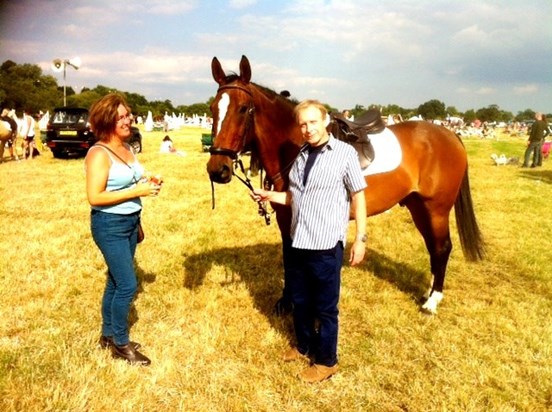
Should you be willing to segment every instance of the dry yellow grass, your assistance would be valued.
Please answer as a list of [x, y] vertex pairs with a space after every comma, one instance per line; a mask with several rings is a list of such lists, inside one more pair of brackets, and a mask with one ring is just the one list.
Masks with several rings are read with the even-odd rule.
[[445, 285], [445, 298], [435, 318], [421, 314], [416, 299], [429, 284], [428, 259], [422, 241], [405, 210], [397, 207], [368, 221], [369, 253], [366, 262], [357, 268], [344, 267], [341, 305], [340, 372], [329, 381], [307, 386], [294, 377], [303, 365], [282, 363], [279, 358], [293, 336], [290, 319], [275, 317], [270, 310], [280, 294], [282, 273], [280, 244], [276, 225], [265, 226], [241, 182], [216, 187], [216, 210], [211, 210], [210, 184], [204, 168], [208, 157], [200, 148], [200, 129], [185, 129], [171, 134], [177, 148], [186, 151], [186, 157], [158, 154], [162, 133], [144, 133], [144, 153], [138, 156], [147, 169], [166, 177], [160, 197], [144, 199], [145, 242], [138, 247], [136, 263], [141, 286], [132, 311], [132, 338], [140, 342], [153, 363], [149, 368], [131, 367], [96, 347], [100, 322], [99, 304], [104, 282], [104, 262], [90, 235], [82, 159], [56, 160], [47, 151], [34, 161], [0, 164], [0, 277], [3, 297], [0, 307], [0, 411], [300, 411], [483, 411], [538, 411], [552, 408], [552, 349], [550, 259], [551, 222], [548, 205], [552, 194], [552, 167], [549, 160], [538, 170], [492, 165], [489, 154], [522, 155], [525, 139], [504, 137], [499, 141], [467, 140], [472, 188], [477, 215], [489, 247], [486, 261], [474, 265], [463, 260], [455, 230], [453, 236], [454, 248]]

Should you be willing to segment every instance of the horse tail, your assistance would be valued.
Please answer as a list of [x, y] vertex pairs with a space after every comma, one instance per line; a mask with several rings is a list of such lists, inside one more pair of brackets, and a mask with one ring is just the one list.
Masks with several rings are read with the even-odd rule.
[[485, 253], [485, 244], [475, 216], [471, 194], [468, 173], [468, 168], [466, 168], [460, 189], [455, 202], [455, 217], [461, 245], [464, 255], [469, 261], [474, 261], [483, 260]]

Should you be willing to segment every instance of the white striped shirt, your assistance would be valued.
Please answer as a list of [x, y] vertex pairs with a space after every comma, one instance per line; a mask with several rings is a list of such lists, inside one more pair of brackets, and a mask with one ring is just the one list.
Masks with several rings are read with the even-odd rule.
[[308, 176], [307, 183], [303, 186], [303, 176], [308, 155], [308, 145], [302, 149], [294, 163], [290, 172], [290, 186], [292, 214], [291, 234], [293, 247], [298, 249], [325, 250], [333, 248], [339, 240], [345, 244], [348, 223], [351, 194], [361, 191], [367, 186], [360, 167], [358, 155], [354, 148], [348, 144], [337, 140], [332, 135], [318, 156]]

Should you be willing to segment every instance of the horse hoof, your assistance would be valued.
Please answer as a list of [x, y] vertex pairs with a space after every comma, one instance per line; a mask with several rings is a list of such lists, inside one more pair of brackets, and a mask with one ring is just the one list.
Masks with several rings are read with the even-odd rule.
[[422, 313], [423, 313], [427, 315], [431, 315], [432, 316], [437, 314], [436, 308], [426, 307], [428, 306], [424, 305], [421, 308]]
[[433, 315], [437, 314], [437, 309], [438, 305], [441, 301], [443, 298], [443, 293], [434, 291], [423, 305], [421, 309], [424, 313], [428, 314]]

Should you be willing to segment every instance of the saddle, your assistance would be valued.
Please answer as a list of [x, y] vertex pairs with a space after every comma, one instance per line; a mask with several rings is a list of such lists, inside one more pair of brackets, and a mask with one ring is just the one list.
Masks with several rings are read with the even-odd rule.
[[336, 138], [352, 145], [358, 151], [361, 168], [364, 169], [368, 167], [374, 159], [375, 155], [374, 149], [368, 135], [381, 133], [385, 129], [385, 125], [378, 109], [369, 109], [354, 121], [349, 121], [341, 113], [330, 113], [330, 123], [327, 130]]

